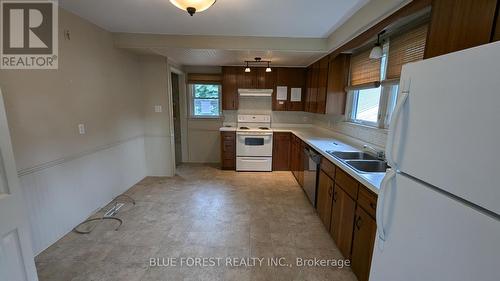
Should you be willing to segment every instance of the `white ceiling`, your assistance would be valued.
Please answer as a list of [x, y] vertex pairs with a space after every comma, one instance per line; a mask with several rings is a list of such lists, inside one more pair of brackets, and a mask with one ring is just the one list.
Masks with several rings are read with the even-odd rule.
[[144, 33], [190, 35], [258, 36], [277, 37], [324, 38], [370, 0], [218, 0], [214, 6], [205, 11], [190, 17], [187, 13], [175, 7], [167, 0], [60, 0], [59, 2], [62, 7], [112, 32]]
[[148, 52], [144, 52], [144, 50], [137, 50], [137, 52], [142, 53], [157, 54], [165, 56], [169, 58], [174, 62], [180, 65], [205, 65], [209, 66], [234, 65], [242, 65], [245, 60], [254, 60], [255, 57], [260, 57], [264, 60], [272, 60], [272, 66], [307, 66], [312, 62], [322, 57], [325, 53], [311, 52], [300, 52], [280, 51], [232, 50], [208, 49], [192, 49], [167, 47], [165, 48], [148, 48]]

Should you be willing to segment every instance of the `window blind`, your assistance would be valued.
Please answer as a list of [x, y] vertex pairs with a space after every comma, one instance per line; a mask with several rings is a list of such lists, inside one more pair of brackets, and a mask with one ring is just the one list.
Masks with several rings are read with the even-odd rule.
[[222, 79], [222, 75], [220, 74], [209, 74], [193, 73], [189, 73], [187, 78], [188, 82], [188, 84], [221, 84]]
[[388, 79], [394, 79], [399, 78], [401, 74], [402, 66], [407, 63], [422, 60], [424, 55], [428, 25], [426, 24], [394, 37], [390, 39], [387, 70], [386, 77]]
[[370, 59], [369, 56], [371, 49], [366, 50], [366, 51], [356, 54], [351, 57], [351, 65], [350, 82], [350, 86], [355, 86], [367, 84], [372, 83], [376, 83], [380, 81], [380, 77], [381, 59]]

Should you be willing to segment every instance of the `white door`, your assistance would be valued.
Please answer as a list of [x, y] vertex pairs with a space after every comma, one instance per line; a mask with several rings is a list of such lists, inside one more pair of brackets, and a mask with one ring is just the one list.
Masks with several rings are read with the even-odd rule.
[[[500, 159], [500, 132], [499, 128], [500, 120], [499, 110], [500, 104], [500, 42], [481, 46], [403, 66], [400, 91], [409, 90], [404, 105], [401, 98], [398, 104], [403, 104], [400, 111], [396, 110], [390, 128], [386, 152], [388, 160], [394, 168], [500, 215], [500, 188], [498, 188], [498, 159]], [[401, 92], [399, 97], [404, 97], [405, 93]]]
[[398, 174], [384, 186], [380, 192], [377, 210], [383, 213], [377, 220], [378, 227], [371, 268], [370, 281], [390, 281], [394, 280], [417, 281], [468, 281], [472, 280], [491, 281], [499, 281], [500, 271], [500, 220], [491, 217], [445, 195], [402, 175]]
[[24, 211], [24, 205], [20, 188], [16, 169], [13, 154], [2, 95], [0, 90], [0, 280], [11, 281], [34, 281], [38, 280], [33, 257], [28, 221]]

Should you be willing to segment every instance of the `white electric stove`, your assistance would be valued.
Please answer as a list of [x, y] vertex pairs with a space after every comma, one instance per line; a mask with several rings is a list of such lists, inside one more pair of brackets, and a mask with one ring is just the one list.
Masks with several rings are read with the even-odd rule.
[[270, 115], [238, 115], [238, 128], [236, 132], [236, 171], [272, 171], [272, 161], [273, 133], [271, 129], [271, 119]]

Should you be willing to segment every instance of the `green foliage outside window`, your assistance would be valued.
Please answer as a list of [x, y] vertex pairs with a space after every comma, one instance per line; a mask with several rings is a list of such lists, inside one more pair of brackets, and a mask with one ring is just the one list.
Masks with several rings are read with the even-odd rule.
[[219, 103], [220, 95], [220, 85], [199, 84], [195, 84], [193, 87], [193, 98], [194, 116], [219, 116], [220, 112], [220, 101]]

